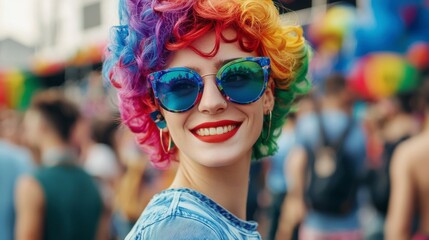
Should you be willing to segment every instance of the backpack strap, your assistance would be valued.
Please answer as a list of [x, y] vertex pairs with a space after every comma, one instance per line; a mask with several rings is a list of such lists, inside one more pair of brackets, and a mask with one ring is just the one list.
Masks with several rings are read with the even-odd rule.
[[332, 143], [328, 140], [327, 134], [323, 123], [323, 118], [321, 112], [322, 111], [316, 111], [319, 129], [322, 142], [322, 146], [326, 146], [331, 147], [335, 150], [337, 151], [341, 149], [346, 139], [353, 127], [354, 123], [353, 117], [348, 117], [346, 128], [342, 133], [336, 142]]
[[321, 146], [327, 147], [331, 147], [336, 151], [338, 152], [343, 145], [346, 138], [353, 127], [354, 123], [353, 117], [351, 116], [348, 117], [348, 121], [347, 126], [343, 133], [341, 134], [339, 138], [335, 143], [331, 143], [328, 138], [327, 135], [323, 122], [322, 111], [322, 109], [319, 101], [313, 96], [312, 100], [314, 104], [315, 108], [315, 111], [317, 118], [322, 144]]
[[346, 128], [340, 137], [335, 144], [334, 147], [337, 151], [341, 149], [343, 146], [347, 137], [351, 131], [354, 125], [354, 121], [352, 116], [349, 116], [347, 126]]
[[320, 135], [322, 143], [321, 147], [322, 146], [331, 146], [331, 145], [328, 140], [326, 131], [323, 123], [323, 119], [322, 114], [320, 110], [317, 110], [316, 113], [317, 119], [319, 130]]

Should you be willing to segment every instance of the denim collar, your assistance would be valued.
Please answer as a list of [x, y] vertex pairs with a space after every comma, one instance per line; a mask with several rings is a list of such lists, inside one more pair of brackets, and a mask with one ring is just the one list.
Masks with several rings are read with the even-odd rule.
[[254, 221], [245, 221], [240, 219], [230, 212], [221, 206], [211, 199], [201, 193], [189, 188], [172, 188], [163, 191], [158, 194], [158, 195], [162, 195], [167, 194], [174, 192], [178, 192], [185, 193], [191, 195], [196, 198], [205, 205], [210, 208], [217, 212], [225, 218], [227, 222], [229, 222], [234, 226], [245, 229], [245, 230], [250, 231], [256, 231], [258, 226], [258, 224]]

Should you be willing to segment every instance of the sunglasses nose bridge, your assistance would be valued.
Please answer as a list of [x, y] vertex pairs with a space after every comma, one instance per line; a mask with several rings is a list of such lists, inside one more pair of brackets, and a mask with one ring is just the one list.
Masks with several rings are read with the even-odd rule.
[[210, 76], [214, 76], [214, 80], [217, 86], [218, 86], [218, 90], [221, 91], [221, 88], [218, 84], [217, 73], [207, 73], [209, 74], [205, 74], [200, 76], [202, 80], [203, 79], [206, 77]]
[[202, 75], [201, 74], [201, 78], [203, 78], [207, 76], [214, 76], [217, 74], [215, 73], [210, 73]]
[[[205, 81], [205, 84], [203, 85], [202, 94], [200, 97], [198, 105], [198, 110], [203, 113], [214, 114], [219, 113], [225, 110], [227, 106], [227, 103], [223, 95], [219, 89], [216, 79], [212, 79], [215, 81]], [[206, 74], [203, 76], [215, 75], [217, 74]]]

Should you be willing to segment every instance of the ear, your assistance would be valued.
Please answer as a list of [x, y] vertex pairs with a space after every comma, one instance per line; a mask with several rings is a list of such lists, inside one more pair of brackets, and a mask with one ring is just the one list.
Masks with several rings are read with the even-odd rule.
[[272, 89], [269, 87], [268, 86], [264, 93], [263, 98], [263, 110], [264, 114], [268, 114], [269, 112], [273, 110], [275, 100], [274, 97]]

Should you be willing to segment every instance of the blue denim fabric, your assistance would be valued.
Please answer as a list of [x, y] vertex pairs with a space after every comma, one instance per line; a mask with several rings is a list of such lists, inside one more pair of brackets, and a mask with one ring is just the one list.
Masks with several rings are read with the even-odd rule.
[[239, 239], [261, 239], [260, 235], [257, 231], [257, 223], [245, 221], [241, 220], [213, 201], [200, 193], [190, 189], [182, 188], [177, 189], [168, 189], [156, 195], [150, 202], [129, 234], [127, 235], [126, 240], [146, 240], [150, 239], [159, 240], [190, 240], [194, 239], [203, 240], [220, 239], [224, 240]]

